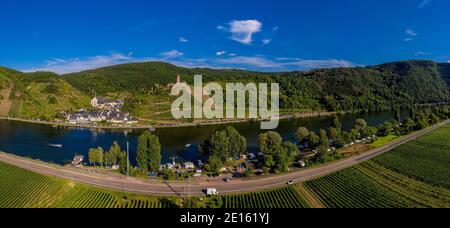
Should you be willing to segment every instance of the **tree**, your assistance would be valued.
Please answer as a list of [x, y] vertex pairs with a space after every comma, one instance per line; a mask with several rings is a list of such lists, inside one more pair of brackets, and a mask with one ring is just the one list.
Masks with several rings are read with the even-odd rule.
[[226, 163], [228, 159], [240, 156], [240, 155], [245, 154], [247, 150], [246, 139], [241, 135], [239, 133], [234, 127], [229, 127], [222, 131], [218, 131], [212, 135], [208, 143], [202, 146], [202, 151], [209, 148], [210, 152], [210, 155], [215, 155], [219, 157], [223, 163]]
[[395, 111], [395, 117], [396, 121], [400, 123], [401, 121], [401, 112], [399, 108], [398, 107]]
[[158, 172], [161, 162], [161, 145], [158, 137], [154, 135], [149, 131], [145, 131], [138, 139], [137, 160], [138, 164], [142, 171]]
[[210, 155], [208, 162], [205, 166], [205, 168], [208, 172], [213, 173], [217, 173], [223, 168], [223, 164], [220, 158], [216, 155], [212, 155], [211, 157]]
[[295, 136], [298, 141], [298, 142], [303, 143], [307, 138], [308, 140], [308, 138], [310, 134], [309, 130], [305, 127], [299, 127], [296, 131]]
[[211, 136], [210, 145], [211, 143], [211, 155], [214, 155], [218, 157], [224, 164], [232, 155], [230, 149], [230, 142], [228, 139], [226, 131], [219, 131], [217, 132]]
[[119, 160], [120, 155], [122, 151], [119, 144], [116, 142], [114, 142], [112, 146], [110, 148], [108, 154], [109, 152], [109, 158], [112, 165], [117, 165]]
[[259, 144], [261, 152], [262, 152], [266, 155], [274, 155], [278, 153], [283, 149], [282, 144], [282, 137], [276, 132], [271, 131], [271, 132], [264, 133], [259, 136]]
[[435, 114], [431, 114], [430, 117], [430, 123], [433, 125], [437, 124], [437, 122], [438, 124], [440, 120], [439, 117]]
[[283, 146], [287, 153], [287, 156], [289, 165], [293, 164], [300, 153], [298, 147], [294, 144], [291, 142], [285, 142], [284, 141]]
[[254, 171], [253, 167], [249, 166], [245, 171], [244, 173], [244, 177], [252, 177], [254, 175]]
[[281, 173], [288, 172], [289, 170], [290, 162], [289, 164], [289, 159], [287, 153], [287, 152], [284, 148], [276, 154], [274, 156], [275, 167], [274, 171], [277, 173]]
[[412, 118], [406, 118], [403, 122], [403, 126], [405, 129], [406, 133], [409, 133], [413, 131], [415, 127], [416, 124]]
[[342, 131], [342, 125], [338, 117], [339, 116], [335, 116], [333, 123], [333, 127], [336, 128], [337, 131], [340, 132]]
[[119, 169], [120, 173], [124, 174], [125, 175], [129, 174], [127, 172], [128, 164], [127, 155], [125, 151], [122, 151], [119, 156]]
[[311, 132], [309, 138], [309, 144], [311, 145], [308, 145], [312, 148], [314, 148], [318, 146], [320, 142], [320, 138], [315, 132]]
[[95, 166], [97, 164], [101, 164], [99, 165], [103, 166], [103, 162], [104, 154], [103, 148], [99, 147], [97, 149], [93, 148], [89, 150], [88, 156], [89, 158], [89, 162]]
[[358, 132], [362, 133], [360, 132], [365, 129], [367, 126], [367, 122], [363, 119], [358, 119], [356, 121], [355, 128]]
[[230, 126], [231, 127], [227, 127], [226, 131], [229, 142], [231, 155], [234, 157], [240, 156], [247, 153], [247, 141], [235, 128]]
[[339, 132], [337, 128], [331, 127], [330, 129], [329, 127], [328, 134], [329, 138], [333, 140], [334, 141], [338, 138], [339, 134]]

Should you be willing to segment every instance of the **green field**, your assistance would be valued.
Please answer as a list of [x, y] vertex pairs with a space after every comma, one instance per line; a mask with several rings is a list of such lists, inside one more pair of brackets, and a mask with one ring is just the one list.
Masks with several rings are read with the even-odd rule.
[[161, 198], [121, 193], [99, 189], [92, 187], [38, 174], [2, 163], [0, 163], [0, 208], [97, 208], [165, 208], [178, 207], [178, 203], [176, 199], [172, 198]]
[[[220, 205], [224, 208], [306, 208], [315, 207], [344, 208], [450, 208], [450, 187], [449, 183], [450, 149], [450, 143], [447, 138], [450, 133], [450, 124], [429, 134], [419, 138], [392, 151], [362, 164], [294, 186], [254, 193], [223, 196]], [[0, 208], [42, 207], [48, 208], [159, 208], [182, 207], [181, 199], [169, 197], [154, 197], [114, 192], [42, 175], [8, 165], [0, 163]], [[202, 200], [198, 207], [204, 207], [206, 199]]]

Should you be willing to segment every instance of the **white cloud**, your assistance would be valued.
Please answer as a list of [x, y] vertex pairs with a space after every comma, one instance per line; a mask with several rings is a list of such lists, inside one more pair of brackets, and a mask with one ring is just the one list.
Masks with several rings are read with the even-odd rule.
[[346, 67], [352, 67], [356, 65], [349, 61], [345, 60], [330, 59], [324, 60], [306, 60], [294, 58], [283, 58], [271, 59], [266, 57], [258, 56], [249, 57], [245, 56], [239, 56], [230, 58], [218, 61], [223, 64], [228, 64], [246, 67], [266, 68], [270, 68], [274, 70], [279, 70], [300, 69], [314, 69], [323, 68]]
[[241, 69], [267, 71], [280, 71], [299, 70], [325, 68], [342, 67], [352, 67], [356, 65], [349, 61], [333, 59], [317, 60], [306, 60], [298, 58], [272, 58], [264, 56], [239, 56], [233, 53], [225, 54], [219, 57], [211, 58], [201, 58], [193, 59], [184, 57], [181, 52], [173, 50], [157, 57], [148, 57], [138, 58], [131, 56], [132, 52], [127, 55], [118, 53], [110, 55], [102, 55], [84, 58], [60, 59], [56, 58], [46, 61], [46, 66], [24, 70], [24, 72], [49, 71], [59, 74], [63, 74], [77, 72], [105, 67], [113, 65], [131, 63], [161, 61], [173, 64], [178, 66], [190, 68], [204, 68], [227, 69]]
[[46, 61], [46, 66], [38, 68], [33, 68], [25, 71], [25, 72], [46, 71], [50, 71], [59, 74], [71, 73], [85, 70], [94, 69], [107, 66], [119, 64], [126, 63], [133, 59], [130, 55], [117, 54], [107, 55], [102, 55], [96, 56], [83, 59], [78, 58], [68, 59], [58, 59], [56, 58]]
[[180, 37], [179, 40], [181, 43], [185, 43], [189, 42], [189, 40], [183, 37]]
[[234, 20], [228, 23], [229, 29], [224, 26], [219, 25], [216, 29], [228, 31], [232, 34], [231, 35], [230, 39], [245, 44], [252, 44], [253, 40], [253, 35], [256, 33], [260, 32], [262, 27], [262, 23], [257, 20]]
[[220, 51], [215, 54], [218, 56], [222, 56], [226, 54], [226, 51]]
[[431, 3], [431, 0], [423, 0], [419, 6], [417, 7], [420, 9], [421, 9], [427, 6]]
[[263, 39], [262, 42], [264, 45], [269, 45], [271, 43], [271, 39]]
[[170, 51], [164, 52], [160, 54], [162, 57], [167, 58], [176, 58], [180, 57], [184, 55], [185, 54], [177, 50], [172, 50]]

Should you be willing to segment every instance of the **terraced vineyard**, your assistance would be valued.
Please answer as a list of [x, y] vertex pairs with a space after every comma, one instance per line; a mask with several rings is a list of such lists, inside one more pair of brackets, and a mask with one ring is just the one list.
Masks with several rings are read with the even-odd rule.
[[177, 207], [176, 199], [170, 198], [160, 198], [122, 193], [99, 189], [51, 177], [49, 177], [11, 166], [0, 162], [0, 208], [91, 208], [162, 208]]
[[224, 196], [224, 207], [229, 209], [244, 208], [242, 209], [260, 208], [264, 209], [271, 208], [307, 208], [311, 207], [307, 201], [299, 192], [294, 186], [289, 187], [280, 189], [263, 192], [238, 195]]

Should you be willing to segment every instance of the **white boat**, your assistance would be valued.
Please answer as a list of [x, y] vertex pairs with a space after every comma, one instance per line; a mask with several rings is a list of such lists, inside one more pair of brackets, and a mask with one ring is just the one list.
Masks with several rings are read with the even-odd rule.
[[61, 148], [64, 146], [61, 144], [47, 144], [48, 146], [53, 147]]
[[192, 146], [191, 144], [188, 144], [184, 147], [188, 148]]

